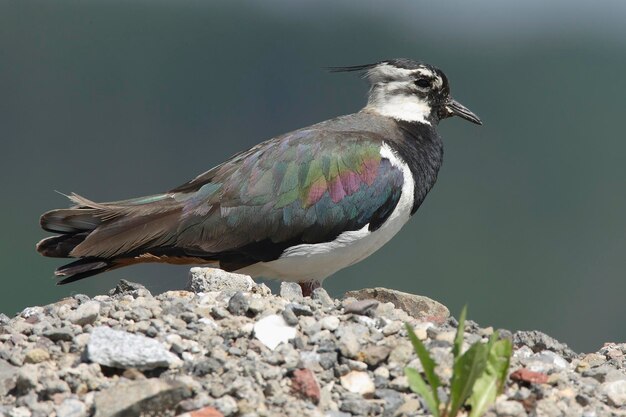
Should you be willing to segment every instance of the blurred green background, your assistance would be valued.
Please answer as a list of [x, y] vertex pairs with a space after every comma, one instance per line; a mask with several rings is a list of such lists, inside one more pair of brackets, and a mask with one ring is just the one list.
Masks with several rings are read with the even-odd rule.
[[38, 226], [38, 216], [47, 209], [67, 206], [67, 201], [53, 190], [79, 193], [96, 200], [121, 199], [168, 190], [266, 138], [341, 114], [355, 112], [365, 104], [366, 84], [353, 74], [328, 74], [322, 67], [361, 64], [394, 57], [409, 57], [438, 65], [448, 74], [454, 96], [483, 117], [482, 129], [456, 118], [439, 125], [446, 144], [445, 162], [437, 184], [414, 219], [390, 244], [363, 262], [328, 279], [324, 285], [335, 297], [350, 289], [379, 285], [426, 295], [442, 302], [456, 312], [467, 302], [471, 317], [485, 326], [543, 330], [581, 351], [597, 350], [605, 341], [626, 341], [626, 144], [624, 126], [626, 107], [626, 2], [596, 2], [404, 1], [164, 1], [51, 1], [5, 0], [0, 3], [0, 183], [2, 187], [0, 257], [2, 269], [0, 311], [11, 315], [29, 305], [44, 304], [73, 293], [101, 294], [122, 278], [143, 282], [155, 291], [183, 286], [188, 268], [152, 265], [123, 269], [67, 286], [55, 287], [51, 271], [62, 262], [35, 254], [34, 243], [46, 235]]

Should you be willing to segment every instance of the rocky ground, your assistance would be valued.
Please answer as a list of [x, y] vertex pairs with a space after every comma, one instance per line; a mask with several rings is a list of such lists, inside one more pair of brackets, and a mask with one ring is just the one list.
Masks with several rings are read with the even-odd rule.
[[[109, 294], [91, 298], [80, 294], [46, 306], [29, 307], [13, 318], [0, 314], [0, 416], [43, 416], [72, 417], [95, 416], [298, 416], [429, 416], [418, 396], [410, 392], [403, 369], [407, 365], [420, 368], [403, 326], [408, 321], [439, 363], [438, 373], [444, 381], [449, 381], [452, 366], [451, 347], [457, 323], [444, 306], [426, 298], [383, 289], [369, 289], [350, 293], [342, 300], [331, 299], [325, 291], [318, 288], [311, 297], [303, 298], [298, 285], [283, 284], [279, 295], [272, 295], [266, 285], [255, 285], [249, 278], [195, 267], [187, 291], [172, 291], [154, 296], [142, 286], [123, 281]], [[578, 354], [541, 332], [509, 332], [502, 329], [501, 336], [513, 339], [515, 347], [507, 389], [487, 415], [516, 417], [533, 416], [599, 416], [626, 415], [626, 344], [608, 344], [595, 354]], [[494, 330], [466, 322], [465, 343], [485, 341]]]

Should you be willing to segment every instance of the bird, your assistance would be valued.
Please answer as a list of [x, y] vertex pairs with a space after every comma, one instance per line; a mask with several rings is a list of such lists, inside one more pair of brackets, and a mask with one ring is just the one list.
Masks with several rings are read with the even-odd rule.
[[230, 272], [299, 283], [305, 296], [311, 294], [329, 276], [368, 257], [391, 239], [416, 212], [435, 183], [443, 158], [443, 141], [436, 128], [441, 120], [455, 116], [482, 126], [479, 117], [451, 96], [448, 77], [435, 66], [405, 57], [349, 67], [330, 67], [331, 72], [358, 72], [369, 84], [367, 104], [360, 111], [328, 120], [272, 138], [234, 156], [182, 185], [160, 194], [109, 202], [95, 202], [74, 193], [70, 194], [71, 207], [48, 211], [40, 217], [43, 230], [56, 234], [37, 243], [36, 249], [42, 256], [77, 259], [56, 269], [59, 284], [65, 284], [128, 265], [150, 262], [210, 265]]

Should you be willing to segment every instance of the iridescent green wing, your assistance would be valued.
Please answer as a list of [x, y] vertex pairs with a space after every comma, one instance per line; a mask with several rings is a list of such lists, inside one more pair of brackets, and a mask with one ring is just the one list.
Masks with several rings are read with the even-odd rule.
[[298, 131], [259, 145], [172, 191], [183, 207], [175, 233], [176, 246], [216, 254], [248, 257], [252, 261], [275, 259], [287, 247], [302, 243], [317, 243], [331, 241], [344, 231], [357, 230], [369, 225], [369, 229], [377, 229], [391, 213], [399, 200], [403, 181], [402, 171], [381, 155], [382, 137], [368, 132], [339, 132], [310, 129]]

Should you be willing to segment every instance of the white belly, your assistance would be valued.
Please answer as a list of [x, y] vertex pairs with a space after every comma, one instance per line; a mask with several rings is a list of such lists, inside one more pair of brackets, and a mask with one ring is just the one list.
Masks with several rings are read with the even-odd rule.
[[369, 232], [369, 224], [359, 230], [345, 232], [339, 235], [334, 241], [315, 244], [301, 244], [286, 249], [279, 259], [269, 262], [261, 262], [236, 271], [254, 277], [277, 278], [282, 280], [299, 282], [316, 281], [320, 282], [337, 271], [354, 264], [366, 258], [385, 244], [399, 231], [410, 218], [413, 203], [414, 183], [409, 167], [399, 159], [387, 144], [383, 144], [380, 153], [382, 157], [389, 160], [391, 164], [401, 169], [403, 173], [403, 184], [400, 198], [394, 210], [384, 223], [375, 231]]

